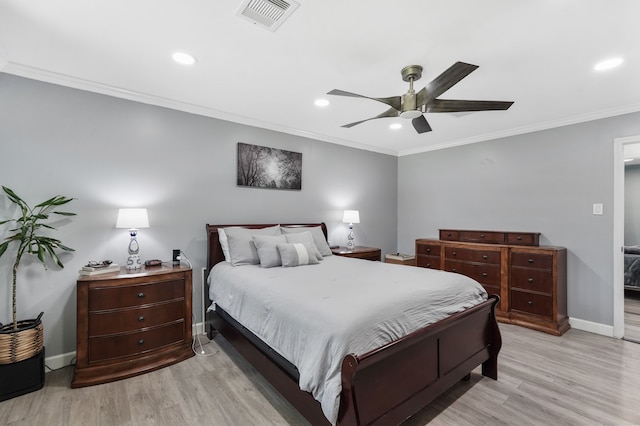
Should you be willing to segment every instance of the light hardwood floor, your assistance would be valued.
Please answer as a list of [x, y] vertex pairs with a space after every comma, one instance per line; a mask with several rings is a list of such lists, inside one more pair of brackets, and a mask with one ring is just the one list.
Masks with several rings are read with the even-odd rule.
[[[406, 425], [620, 425], [640, 424], [640, 345], [572, 329], [560, 338], [517, 326], [502, 324], [503, 346], [499, 359], [499, 379], [495, 381], [481, 376], [476, 368], [469, 382], [460, 382], [430, 405], [406, 421]], [[209, 356], [196, 357], [152, 373], [112, 383], [79, 389], [69, 389], [73, 368], [67, 368], [47, 374], [46, 384], [43, 390], [0, 403], [0, 425], [12, 425], [303, 425], [307, 424], [220, 336], [204, 346]]]
[[640, 291], [633, 291], [625, 290], [624, 311], [624, 319], [625, 323], [624, 338], [628, 340], [640, 343]]

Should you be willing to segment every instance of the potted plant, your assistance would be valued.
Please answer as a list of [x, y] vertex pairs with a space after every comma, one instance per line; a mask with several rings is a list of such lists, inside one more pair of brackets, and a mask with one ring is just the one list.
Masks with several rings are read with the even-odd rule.
[[24, 255], [33, 255], [46, 269], [49, 261], [63, 269], [63, 264], [56, 253], [57, 250], [72, 251], [75, 250], [62, 244], [60, 240], [41, 234], [42, 229], [56, 230], [52, 226], [45, 223], [52, 214], [72, 217], [75, 213], [54, 210], [58, 207], [68, 203], [74, 199], [57, 195], [31, 208], [25, 201], [9, 188], [2, 186], [2, 190], [10, 201], [17, 206], [20, 214], [14, 218], [0, 221], [0, 226], [12, 222], [16, 226], [8, 230], [9, 234], [0, 245], [0, 258], [7, 253], [9, 247], [15, 247], [12, 271], [12, 323], [5, 325], [0, 324], [0, 375], [3, 379], [0, 384], [0, 401], [40, 389], [44, 384], [44, 360], [43, 331], [41, 319], [42, 313], [35, 319], [17, 321], [17, 280], [18, 270]]

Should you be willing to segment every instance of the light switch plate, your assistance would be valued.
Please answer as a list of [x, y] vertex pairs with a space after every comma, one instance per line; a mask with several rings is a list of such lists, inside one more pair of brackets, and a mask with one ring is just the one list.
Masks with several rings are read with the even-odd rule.
[[603, 204], [601, 203], [594, 203], [593, 206], [593, 215], [603, 215]]

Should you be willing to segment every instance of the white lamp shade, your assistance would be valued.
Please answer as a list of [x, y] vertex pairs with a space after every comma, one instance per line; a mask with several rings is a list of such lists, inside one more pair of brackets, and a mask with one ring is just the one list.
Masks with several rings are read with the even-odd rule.
[[359, 215], [359, 211], [357, 210], [345, 210], [344, 213], [343, 218], [343, 222], [346, 223], [360, 223]]
[[123, 209], [119, 209], [116, 224], [116, 228], [136, 229], [143, 228], [149, 228], [149, 222], [147, 213], [147, 209], [143, 208], [125, 208]]

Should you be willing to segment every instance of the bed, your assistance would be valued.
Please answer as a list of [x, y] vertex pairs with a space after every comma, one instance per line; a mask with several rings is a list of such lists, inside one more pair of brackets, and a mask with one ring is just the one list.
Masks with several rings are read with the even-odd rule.
[[[306, 367], [299, 369], [283, 355], [281, 350], [275, 350], [254, 334], [255, 327], [242, 325], [235, 317], [217, 304], [207, 311], [206, 328], [211, 339], [217, 331], [231, 344], [304, 416], [314, 425], [335, 423], [341, 425], [398, 424], [419, 410], [460, 380], [469, 378], [472, 370], [482, 364], [482, 375], [497, 379], [497, 358], [502, 343], [494, 311], [499, 297], [492, 295], [486, 300], [423, 327], [418, 328], [399, 338], [359, 353], [347, 353], [338, 360], [338, 405], [335, 417], [328, 416], [325, 401], [316, 401], [310, 392], [300, 390], [299, 381], [305, 377]], [[218, 229], [235, 226], [257, 230], [277, 226], [273, 224], [254, 225], [207, 225], [207, 270], [226, 260], [219, 240]], [[401, 268], [391, 271], [401, 273], [408, 266], [369, 263], [363, 260], [342, 258], [332, 260], [326, 259], [323, 265], [338, 264], [342, 268], [344, 263], [356, 262], [360, 267], [375, 268]], [[303, 229], [307, 227], [320, 228], [325, 241], [327, 233], [325, 223], [309, 224], [283, 224], [282, 227]], [[225, 262], [214, 271], [217, 278], [224, 269], [236, 273], [257, 273], [248, 268], [232, 268]], [[279, 280], [279, 270], [305, 269], [315, 274], [328, 267], [305, 266], [301, 268], [274, 268], [270, 273]], [[419, 274], [426, 270], [412, 269], [411, 274]], [[433, 270], [448, 277], [458, 275]]]
[[640, 291], [640, 246], [634, 245], [632, 246], [624, 246], [624, 286], [625, 290], [631, 290]]

